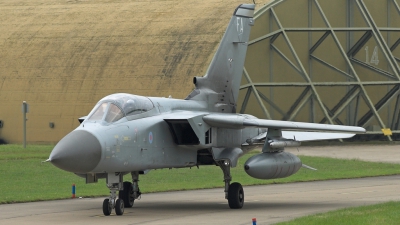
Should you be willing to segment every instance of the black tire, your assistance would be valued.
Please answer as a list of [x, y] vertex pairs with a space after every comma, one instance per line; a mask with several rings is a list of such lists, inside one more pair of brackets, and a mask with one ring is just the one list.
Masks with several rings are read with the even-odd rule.
[[124, 211], [124, 201], [121, 199], [117, 199], [116, 203], [115, 208], [116, 215], [123, 215]]
[[109, 203], [109, 199], [105, 199], [103, 202], [103, 213], [105, 216], [109, 216], [110, 215], [112, 211], [112, 207], [111, 206]]
[[230, 184], [228, 192], [228, 203], [230, 208], [233, 209], [239, 209], [243, 207], [244, 203], [244, 192], [241, 184], [236, 182], [231, 184]]
[[119, 199], [121, 199], [124, 201], [124, 205], [126, 208], [130, 208], [133, 206], [135, 198], [134, 197], [133, 186], [131, 182], [123, 182], [123, 191], [119, 191]]

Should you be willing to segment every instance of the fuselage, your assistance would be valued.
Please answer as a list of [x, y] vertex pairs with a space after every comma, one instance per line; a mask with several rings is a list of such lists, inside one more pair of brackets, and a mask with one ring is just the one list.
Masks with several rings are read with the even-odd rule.
[[[245, 129], [241, 130], [215, 129], [212, 135], [215, 140], [207, 142], [196, 140], [196, 136], [192, 137], [187, 127], [180, 128], [185, 124], [178, 124], [178, 132], [182, 132], [181, 136], [188, 140], [175, 140], [173, 128], [165, 121], [169, 119], [201, 117], [209, 114], [209, 107], [206, 101], [182, 100], [167, 98], [144, 97], [126, 94], [115, 94], [106, 97], [99, 101], [83, 122], [73, 131], [61, 140], [56, 146], [50, 156], [51, 162], [62, 169], [79, 174], [92, 173], [98, 174], [116, 172], [144, 171], [149, 169], [189, 167], [198, 165], [198, 150], [218, 147], [218, 133], [224, 133], [224, 140], [228, 140], [231, 135], [232, 147], [240, 147], [248, 139], [260, 134], [259, 129]], [[127, 106], [131, 100], [138, 106]], [[129, 110], [137, 112], [130, 114]], [[196, 126], [203, 126], [199, 122]]]

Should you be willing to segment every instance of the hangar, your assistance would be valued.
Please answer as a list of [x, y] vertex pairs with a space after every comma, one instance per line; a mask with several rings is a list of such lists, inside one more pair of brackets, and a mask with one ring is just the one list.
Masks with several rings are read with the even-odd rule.
[[400, 132], [400, 75], [400, 46], [400, 8], [397, 0], [339, 0], [335, 1], [321, 0], [280, 0], [274, 1], [260, 9], [255, 16], [255, 25], [252, 29], [241, 88], [241, 113], [249, 112], [261, 118], [361, 126], [369, 130], [363, 139], [375, 138], [390, 140], [397, 137]]
[[[192, 77], [204, 74], [225, 29], [233, 8], [243, 2], [214, 0], [200, 1], [130, 1], [84, 0], [68, 1], [21, 0], [0, 2], [0, 125], [0, 140], [9, 143], [20, 143], [22, 139], [22, 100], [30, 104], [27, 125], [27, 143], [55, 143], [78, 125], [78, 118], [87, 114], [98, 100], [111, 93], [123, 92], [141, 95], [183, 98], [193, 89]], [[252, 34], [242, 82], [239, 109], [244, 113], [252, 113], [261, 118], [281, 119], [339, 124], [360, 125], [367, 127], [370, 134], [382, 135], [381, 128], [391, 128], [395, 134], [399, 128], [399, 47], [399, 0], [343, 0], [337, 1], [317, 0], [256, 1], [258, 10]]]

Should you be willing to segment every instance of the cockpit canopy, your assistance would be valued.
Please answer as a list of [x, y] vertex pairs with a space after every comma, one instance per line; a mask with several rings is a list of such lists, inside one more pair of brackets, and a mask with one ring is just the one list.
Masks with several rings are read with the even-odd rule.
[[107, 123], [112, 123], [117, 121], [124, 117], [137, 114], [143, 113], [148, 111], [154, 108], [154, 106], [150, 99], [146, 97], [128, 94], [122, 93], [114, 94], [105, 97], [99, 101], [90, 113], [87, 121], [104, 121]]

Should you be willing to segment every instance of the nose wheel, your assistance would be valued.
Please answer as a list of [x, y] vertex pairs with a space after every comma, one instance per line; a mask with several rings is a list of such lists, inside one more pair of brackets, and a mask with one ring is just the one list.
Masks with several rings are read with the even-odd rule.
[[124, 211], [124, 201], [120, 199], [118, 199], [114, 202], [116, 203], [114, 205], [111, 199], [111, 202], [109, 198], [108, 198], [103, 201], [103, 213], [105, 216], [109, 216], [112, 212], [113, 208], [115, 208], [115, 211], [116, 215], [123, 215]]
[[113, 188], [110, 188], [110, 197], [105, 199], [103, 202], [103, 213], [105, 216], [109, 216], [112, 212], [112, 211], [115, 207], [115, 211], [116, 215], [123, 215], [124, 211], [124, 201], [121, 199], [117, 199], [116, 190], [117, 192], [118, 188], [114, 186]]
[[105, 216], [109, 216], [111, 214], [112, 210], [112, 204], [110, 204], [110, 199], [107, 198], [107, 200], [106, 198], [103, 202], [103, 213]]
[[[110, 190], [110, 197], [105, 199], [103, 202], [103, 213], [105, 216], [109, 216], [114, 208], [116, 215], [123, 215], [125, 207], [130, 208], [133, 206], [135, 199], [140, 199], [141, 195], [140, 188], [139, 190], [138, 184], [139, 172], [131, 172], [133, 183], [129, 182], [122, 182], [123, 178], [121, 173], [111, 173], [107, 174], [107, 186]], [[118, 196], [119, 197], [117, 200], [117, 191], [119, 191]]]
[[124, 201], [120, 199], [119, 198], [116, 202], [115, 209], [116, 215], [123, 215], [124, 211]]
[[122, 190], [123, 190], [123, 182], [122, 184], [123, 178], [123, 174], [119, 173], [109, 173], [108, 172], [106, 181], [107, 183], [107, 187], [109, 188], [110, 192], [110, 197], [105, 199], [103, 202], [103, 215], [108, 216], [113, 212], [111, 211], [115, 208], [116, 215], [123, 215], [124, 211], [124, 201], [120, 199], [117, 199], [117, 191]]

